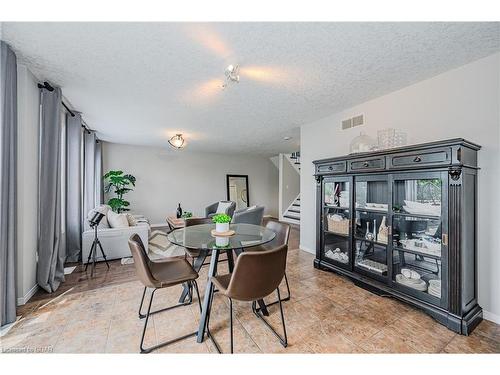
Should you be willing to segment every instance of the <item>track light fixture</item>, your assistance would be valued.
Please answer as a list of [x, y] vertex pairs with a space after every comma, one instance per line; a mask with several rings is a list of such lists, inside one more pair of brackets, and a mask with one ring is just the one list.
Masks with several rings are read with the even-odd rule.
[[239, 83], [239, 78], [240, 80], [239, 73], [239, 66], [238, 64], [234, 65], [230, 64], [225, 70], [226, 82], [222, 85], [222, 89], [223, 89], [227, 88], [229, 83], [233, 82], [235, 83]]

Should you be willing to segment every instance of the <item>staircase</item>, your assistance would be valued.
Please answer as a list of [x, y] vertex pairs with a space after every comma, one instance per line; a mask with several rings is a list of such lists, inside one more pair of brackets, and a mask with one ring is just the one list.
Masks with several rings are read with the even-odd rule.
[[[298, 173], [300, 174], [300, 154], [298, 153], [293, 153], [291, 154], [285, 154], [285, 156], [297, 172]], [[298, 157], [297, 155], [298, 154]]]
[[285, 221], [294, 224], [300, 224], [300, 193], [297, 197], [288, 208], [283, 215], [283, 221]]

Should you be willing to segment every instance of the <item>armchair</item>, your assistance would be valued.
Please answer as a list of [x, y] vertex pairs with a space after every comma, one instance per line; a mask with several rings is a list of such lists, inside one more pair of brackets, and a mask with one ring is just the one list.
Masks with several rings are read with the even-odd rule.
[[223, 213], [224, 213], [232, 217], [234, 213], [236, 207], [236, 203], [232, 201], [220, 201], [214, 203], [210, 205], [205, 208], [205, 217], [210, 218], [213, 216], [217, 213], [221, 213], [222, 212], [217, 212], [220, 203], [225, 204], [229, 204], [226, 208]]
[[246, 224], [262, 225], [263, 216], [265, 207], [263, 206], [252, 206], [254, 207], [245, 208], [235, 211], [232, 217], [232, 223], [237, 224], [243, 223]]

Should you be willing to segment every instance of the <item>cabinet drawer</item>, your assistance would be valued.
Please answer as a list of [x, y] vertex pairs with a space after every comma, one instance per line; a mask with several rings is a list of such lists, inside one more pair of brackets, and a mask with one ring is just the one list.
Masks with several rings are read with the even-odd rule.
[[349, 162], [349, 171], [364, 171], [377, 170], [381, 170], [385, 169], [385, 157], [380, 157], [378, 158], [370, 158], [355, 160]]
[[390, 169], [394, 168], [409, 167], [415, 166], [413, 167], [436, 165], [449, 165], [451, 162], [451, 149], [447, 148], [442, 149], [424, 150], [420, 152], [415, 152], [390, 156], [388, 164]]
[[343, 161], [341, 162], [337, 162], [328, 164], [320, 165], [317, 166], [317, 173], [320, 174], [338, 173], [342, 173], [346, 172], [346, 163], [347, 162]]

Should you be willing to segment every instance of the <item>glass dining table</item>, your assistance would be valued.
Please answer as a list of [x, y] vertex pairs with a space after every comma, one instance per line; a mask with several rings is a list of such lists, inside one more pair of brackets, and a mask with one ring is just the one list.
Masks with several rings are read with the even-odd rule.
[[[214, 236], [211, 231], [215, 229], [215, 224], [201, 224], [174, 230], [168, 234], [167, 239], [174, 244], [195, 251], [197, 255], [194, 260], [193, 268], [198, 272], [203, 264], [206, 258], [211, 255], [207, 285], [205, 291], [198, 331], [197, 341], [201, 343], [203, 341], [210, 307], [210, 297], [214, 286], [212, 283], [211, 278], [217, 274], [217, 266], [220, 253], [224, 251], [227, 255], [229, 270], [231, 273], [234, 267], [233, 250], [237, 255], [249, 248], [264, 244], [273, 240], [276, 234], [272, 231], [262, 226], [247, 224], [231, 224], [229, 229], [234, 231], [234, 234], [230, 236]], [[257, 301], [263, 313], [267, 315], [267, 310], [263, 300]], [[183, 303], [189, 291], [186, 286], [179, 301]]]

